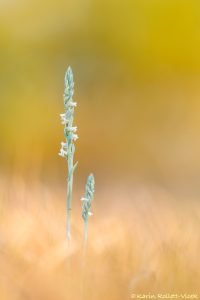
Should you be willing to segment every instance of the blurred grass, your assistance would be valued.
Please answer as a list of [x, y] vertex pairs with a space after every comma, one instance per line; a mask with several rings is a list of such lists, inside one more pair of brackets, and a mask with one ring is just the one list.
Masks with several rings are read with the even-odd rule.
[[[198, 258], [199, 248], [199, 229], [200, 211], [199, 202], [193, 199], [180, 202], [166, 190], [155, 186], [135, 186], [123, 188], [119, 186], [105, 187], [97, 192], [93, 207], [94, 217], [90, 218], [88, 246], [85, 265], [82, 261], [83, 237], [83, 223], [81, 219], [81, 205], [75, 200], [73, 204], [73, 220], [72, 225], [73, 237], [71, 247], [67, 248], [65, 225], [65, 205], [63, 200], [65, 196], [65, 190], [57, 186], [49, 186], [36, 182], [27, 184], [22, 178], [14, 177], [10, 180], [1, 177], [0, 185], [1, 189], [0, 216], [0, 263], [1, 267], [0, 280], [0, 295], [3, 300], [24, 299], [52, 300], [57, 299], [81, 299], [81, 286], [82, 270], [84, 274], [84, 289], [85, 299], [105, 299], [114, 300], [131, 298], [131, 294], [140, 293], [199, 293], [199, 279], [200, 279]], [[81, 193], [78, 189], [75, 194], [76, 200]]]

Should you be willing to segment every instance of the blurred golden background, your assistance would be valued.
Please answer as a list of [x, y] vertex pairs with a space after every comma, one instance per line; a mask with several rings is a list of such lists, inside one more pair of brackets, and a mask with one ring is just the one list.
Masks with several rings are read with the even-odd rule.
[[[65, 240], [65, 204], [67, 165], [58, 155], [60, 143], [64, 138], [59, 115], [63, 110], [64, 73], [69, 65], [73, 68], [75, 84], [75, 100], [78, 104], [75, 114], [74, 124], [78, 126], [79, 139], [76, 143], [75, 158], [79, 163], [75, 176], [74, 196], [79, 199], [82, 194], [86, 177], [93, 170], [96, 180], [95, 216], [91, 223], [90, 262], [86, 281], [88, 286], [93, 279], [93, 290], [85, 299], [129, 299], [133, 291], [176, 291], [197, 292], [200, 275], [197, 267], [199, 242], [200, 208], [198, 200], [200, 177], [200, 3], [196, 0], [89, 0], [59, 1], [19, 0], [0, 0], [0, 166], [0, 251], [0, 267], [0, 295], [0, 300], [27, 299], [47, 300], [54, 299], [80, 299], [75, 273], [69, 283], [62, 263], [70, 256], [76, 275], [80, 270], [77, 262], [81, 261], [80, 241], [82, 232], [80, 216], [80, 204], [77, 199], [74, 204], [74, 244], [70, 253], [62, 246]], [[66, 282], [71, 285], [70, 291], [65, 287]], [[44, 286], [40, 281], [45, 278]], [[55, 260], [55, 265], [49, 264]]]
[[199, 78], [200, 68], [200, 2], [194, 0], [164, 1], [153, 0], [115, 1], [110, 0], [66, 1], [8, 1], [0, 0], [0, 39], [1, 83], [0, 118], [1, 160], [2, 172], [14, 170], [43, 172], [58, 179], [60, 172], [65, 170], [64, 162], [58, 158], [59, 143], [63, 138], [63, 129], [60, 124], [59, 115], [63, 110], [63, 83], [64, 73], [68, 65], [72, 66], [75, 79], [75, 98], [78, 103], [75, 118], [79, 131], [79, 138], [76, 149], [76, 155], [79, 162], [79, 171], [94, 169], [102, 176], [110, 174], [114, 176], [127, 174], [136, 178], [159, 182], [164, 185], [176, 183], [193, 191], [198, 189], [200, 161], [200, 152], [199, 131], [200, 127], [199, 114], [200, 104], [199, 100], [200, 90]]

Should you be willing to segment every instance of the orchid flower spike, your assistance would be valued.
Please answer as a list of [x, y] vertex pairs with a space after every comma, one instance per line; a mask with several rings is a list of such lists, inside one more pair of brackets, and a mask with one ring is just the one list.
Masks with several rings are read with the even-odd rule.
[[78, 140], [78, 136], [76, 133], [77, 127], [73, 125], [74, 113], [74, 109], [77, 104], [73, 101], [74, 89], [73, 73], [71, 67], [68, 67], [65, 75], [64, 100], [64, 113], [60, 114], [61, 122], [64, 126], [64, 135], [66, 139], [66, 142], [61, 142], [61, 148], [59, 154], [62, 157], [66, 158], [68, 162], [68, 169], [67, 200], [67, 237], [69, 241], [71, 237], [71, 214], [72, 200], [73, 178], [73, 174], [78, 163], [74, 164], [74, 158], [75, 148], [74, 141]]

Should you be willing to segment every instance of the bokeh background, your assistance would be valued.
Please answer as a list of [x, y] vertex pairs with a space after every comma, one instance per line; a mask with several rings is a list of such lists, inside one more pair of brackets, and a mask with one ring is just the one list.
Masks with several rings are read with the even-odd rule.
[[[107, 210], [114, 220], [107, 228], [102, 225], [102, 235], [110, 230], [110, 253], [104, 246], [109, 239], [109, 236], [97, 243], [102, 251], [93, 253], [94, 264], [99, 255], [126, 253], [128, 259], [118, 262], [109, 259], [111, 266], [118, 265], [118, 269], [125, 277], [111, 277], [118, 271], [107, 276], [117, 283], [117, 289], [123, 281], [122, 290], [115, 290], [116, 286], [111, 284], [110, 293], [101, 277], [102, 284], [107, 292], [103, 299], [125, 299], [126, 284], [130, 275], [128, 266], [131, 250], [128, 237], [139, 221], [137, 237], [142, 242], [136, 245], [139, 254], [149, 236], [142, 224], [149, 211], [153, 214], [147, 226], [165, 254], [169, 254], [166, 264], [167, 276], [174, 274], [174, 263], [180, 251], [187, 250], [187, 260], [196, 261], [199, 246], [198, 231], [200, 220], [198, 199], [200, 194], [200, 46], [200, 2], [196, 0], [73, 0], [44, 1], [34, 0], [0, 0], [0, 157], [2, 233], [6, 241], [16, 236], [17, 230], [20, 243], [7, 248], [8, 263], [14, 252], [17, 263], [16, 269], [23, 275], [24, 266], [14, 249], [29, 239], [20, 228], [27, 227], [27, 223], [22, 224], [12, 214], [12, 209], [26, 200], [31, 205], [38, 199], [51, 201], [62, 216], [58, 208], [65, 200], [67, 165], [58, 155], [60, 143], [63, 139], [63, 128], [60, 122], [59, 114], [63, 112], [64, 73], [69, 65], [73, 68], [75, 84], [75, 100], [78, 104], [75, 114], [75, 123], [78, 127], [79, 138], [76, 144], [76, 159], [79, 163], [76, 173], [75, 194], [78, 198], [83, 191], [87, 174], [93, 170], [96, 178], [97, 198], [96, 202], [97, 220], [93, 225], [98, 227]], [[194, 264], [193, 269], [187, 272], [188, 265], [184, 262], [180, 266], [178, 275], [167, 287], [186, 287], [188, 282], [188, 289], [195, 287], [195, 281], [188, 278], [199, 278]], [[125, 225], [119, 226], [125, 208], [130, 213], [129, 235]], [[116, 228], [116, 235], [124, 228], [128, 240], [113, 241], [113, 228]], [[34, 264], [41, 252], [35, 252], [35, 243], [33, 247], [25, 250], [32, 253]], [[126, 245], [128, 254], [117, 248], [116, 253], [111, 250], [120, 243]], [[43, 290], [37, 299], [52, 299]], [[164, 276], [156, 287], [161, 288], [168, 282]], [[165, 228], [169, 228], [169, 240], [163, 242]], [[16, 299], [8, 293], [9, 287], [4, 294], [4, 299]], [[34, 225], [29, 233], [38, 241]], [[27, 218], [32, 218], [33, 224], [36, 216], [31, 214], [32, 206]], [[168, 250], [171, 246], [176, 255], [172, 257]], [[163, 220], [165, 224], [163, 229], [156, 231]], [[157, 264], [155, 270], [162, 270], [163, 265]], [[186, 270], [184, 280], [180, 279], [183, 270]], [[44, 246], [41, 251], [48, 251], [43, 238]], [[5, 275], [8, 288], [10, 276]], [[10, 226], [13, 228], [8, 232], [4, 230]], [[146, 291], [152, 288], [152, 280]], [[44, 210], [41, 219], [46, 219]], [[151, 280], [158, 277], [153, 273]], [[92, 299], [100, 299], [93, 294]], [[3, 270], [9, 270], [8, 264]], [[24, 299], [20, 293], [19, 299]], [[102, 273], [106, 273], [106, 267]]]
[[94, 169], [102, 176], [110, 174], [122, 176], [126, 174], [138, 178], [172, 185], [176, 182], [182, 188], [187, 186], [193, 192], [198, 189], [199, 182], [200, 152], [199, 132], [200, 124], [199, 117], [200, 25], [200, 3], [194, 0], [166, 1], [151, 0], [129, 1], [67, 1], [8, 1], [0, 0], [0, 33], [1, 87], [0, 116], [1, 164], [2, 172], [25, 171], [35, 170], [59, 178], [60, 170], [65, 168], [64, 163], [57, 156], [59, 144], [63, 137], [59, 116], [63, 109], [63, 77], [67, 66], [71, 65], [74, 71], [75, 83], [75, 98], [79, 105], [76, 112], [75, 121], [79, 129], [79, 139], [76, 154], [80, 164], [79, 170]]

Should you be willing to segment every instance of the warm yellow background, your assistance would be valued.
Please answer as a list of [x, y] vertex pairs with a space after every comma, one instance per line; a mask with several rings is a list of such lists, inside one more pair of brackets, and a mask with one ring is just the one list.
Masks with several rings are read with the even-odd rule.
[[[200, 278], [199, 249], [200, 207], [199, 203], [200, 169], [200, 0], [56, 0], [0, 0], [0, 300], [127, 300], [135, 293], [198, 293]], [[67, 162], [58, 156], [60, 144], [64, 137], [59, 115], [63, 110], [64, 73], [70, 64], [74, 72], [76, 109], [74, 124], [78, 126], [79, 139], [76, 143], [75, 159], [79, 162], [74, 178], [72, 221], [72, 241], [69, 248], [66, 241], [66, 220]], [[81, 203], [79, 199], [83, 196], [86, 177], [90, 171], [94, 172], [96, 183], [94, 200], [92, 204], [93, 217], [89, 221], [88, 246], [85, 258], [83, 254], [83, 221], [81, 217]]]
[[64, 138], [58, 115], [63, 111], [62, 93], [64, 72], [69, 64], [73, 67], [75, 80], [75, 98], [78, 103], [75, 118], [80, 137], [76, 145], [76, 156], [80, 163], [78, 172], [94, 169], [99, 175], [111, 174], [120, 176], [126, 173], [136, 178], [157, 181], [166, 184], [186, 185], [193, 190], [198, 186], [200, 162], [199, 116], [200, 104], [200, 4], [198, 0], [134, 0], [130, 1], [98, 0], [76, 1], [0, 0], [0, 60], [1, 64], [0, 73], [0, 137], [1, 143], [0, 156], [2, 171], [38, 172], [58, 178], [61, 171], [65, 172], [65, 164], [57, 155], [60, 141]]

